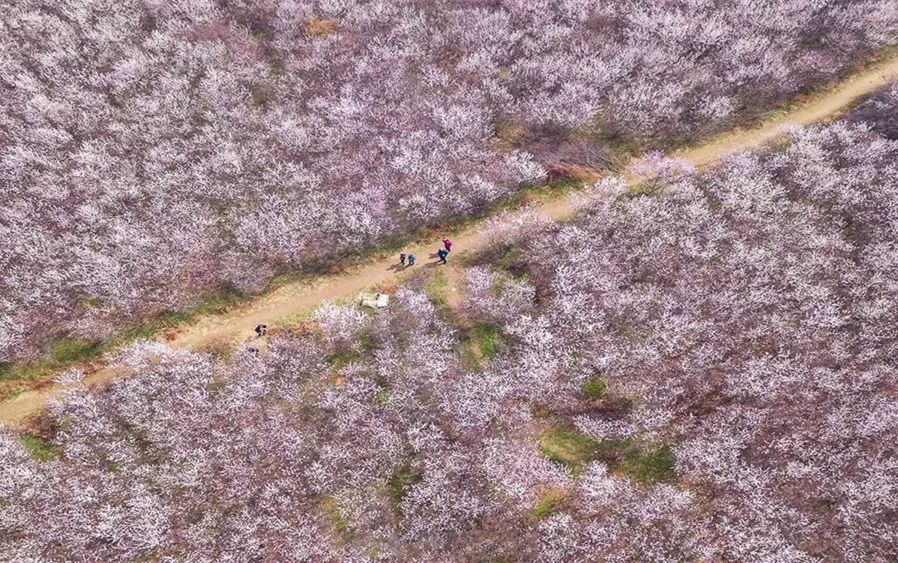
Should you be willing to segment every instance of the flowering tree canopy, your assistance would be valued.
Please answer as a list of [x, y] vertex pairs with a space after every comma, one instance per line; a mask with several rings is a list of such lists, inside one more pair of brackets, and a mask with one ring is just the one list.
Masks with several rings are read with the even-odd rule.
[[692, 138], [732, 125], [840, 73], [895, 36], [898, 20], [894, 0], [753, 2], [748, 0], [706, 1], [596, 2], [579, 0], [439, 1], [258, 0], [146, 2], [142, 0], [23, 0], [6, 7], [0, 19], [0, 321], [0, 361], [30, 357], [44, 340], [68, 332], [99, 339], [122, 321], [189, 304], [203, 291], [226, 287], [248, 292], [262, 288], [276, 270], [305, 264], [450, 214], [471, 212], [572, 163], [602, 166], [616, 144], [660, 144]]
[[487, 555], [525, 560], [813, 560], [886, 561], [898, 551], [895, 362], [898, 352], [898, 247], [898, 142], [889, 138], [898, 101], [893, 88], [832, 125], [796, 132], [788, 144], [769, 153], [736, 155], [714, 170], [701, 173], [663, 166], [658, 192], [628, 192], [612, 181], [598, 185], [584, 216], [564, 225], [523, 223], [526, 237], [505, 236], [466, 273], [464, 302], [454, 309], [436, 297], [426, 270], [396, 291], [394, 305], [375, 314], [327, 303], [315, 313], [318, 329], [276, 335], [262, 356], [242, 347], [225, 359], [140, 342], [117, 359], [132, 374], [101, 391], [78, 391], [53, 406], [43, 431], [22, 437], [0, 429], [0, 553], [13, 560], [72, 559], [470, 560]]

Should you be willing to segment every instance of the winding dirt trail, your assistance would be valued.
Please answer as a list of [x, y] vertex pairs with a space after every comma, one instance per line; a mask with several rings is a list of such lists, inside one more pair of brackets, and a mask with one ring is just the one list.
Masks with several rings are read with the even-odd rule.
[[695, 146], [675, 152], [674, 156], [682, 158], [699, 167], [704, 167], [732, 153], [761, 146], [771, 141], [783, 133], [785, 128], [795, 125], [804, 125], [823, 122], [837, 118], [861, 98], [885, 86], [892, 81], [898, 79], [898, 53], [893, 55], [839, 82], [817, 95], [813, 96], [803, 103], [788, 107], [774, 114], [756, 126], [746, 129], [735, 129], [713, 137]]
[[[440, 246], [440, 239], [410, 246], [405, 251], [418, 257], [418, 265], [403, 271], [397, 271], [395, 257], [373, 259], [367, 263], [337, 274], [322, 276], [314, 280], [289, 284], [257, 298], [247, 305], [219, 316], [206, 317], [183, 329], [169, 344], [175, 347], [201, 350], [212, 347], [234, 345], [252, 336], [254, 327], [263, 323], [273, 327], [290, 322], [309, 312], [323, 300], [351, 297], [362, 291], [382, 283], [400, 281], [414, 269], [437, 267], [434, 254]], [[674, 156], [684, 159], [699, 168], [708, 166], [731, 153], [760, 147], [782, 135], [789, 126], [817, 123], [837, 117], [862, 97], [898, 79], [898, 53], [869, 67], [799, 104], [777, 113], [753, 127], [729, 131], [692, 147], [675, 152]], [[42, 389], [25, 392], [0, 404], [0, 422], [16, 424], [41, 411], [48, 401], [65, 390], [64, 386], [54, 385]], [[455, 248], [473, 252], [484, 249], [488, 242], [484, 234], [485, 221], [481, 221], [454, 235]], [[576, 214], [576, 207], [565, 193], [538, 203], [536, 210], [554, 219], [564, 221]], [[84, 379], [87, 385], [100, 385], [123, 374], [120, 369], [102, 368]]]

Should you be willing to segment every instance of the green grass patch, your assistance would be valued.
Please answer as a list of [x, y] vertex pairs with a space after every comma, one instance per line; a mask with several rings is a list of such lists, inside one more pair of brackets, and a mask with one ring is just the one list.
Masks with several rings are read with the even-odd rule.
[[209, 384], [210, 389], [215, 392], [219, 392], [223, 390], [227, 387], [228, 383], [228, 379], [221, 377], [213, 377]]
[[389, 398], [389, 390], [385, 387], [380, 387], [375, 394], [374, 401], [378, 406], [384, 406], [388, 402]]
[[64, 415], [58, 422], [58, 428], [62, 431], [66, 431], [70, 429], [74, 423], [74, 418], [70, 415]]
[[83, 307], [91, 309], [100, 309], [103, 305], [103, 301], [99, 297], [93, 296], [95, 297], [89, 297], [83, 300]]
[[554, 196], [560, 192], [563, 193], [570, 193], [582, 188], [584, 184], [584, 180], [577, 178], [561, 178], [549, 182], [544, 189], [537, 193], [537, 195]]
[[34, 459], [40, 462], [44, 462], [52, 460], [58, 457], [60, 453], [59, 449], [50, 442], [37, 436], [25, 434], [20, 439], [23, 446]]
[[375, 334], [373, 329], [365, 330], [357, 336], [358, 345], [362, 351], [367, 352], [374, 350], [376, 343]]
[[512, 288], [522, 283], [529, 283], [530, 279], [528, 273], [520, 268], [520, 263], [517, 263], [512, 269], [516, 272], [505, 270], [497, 271], [497, 279], [494, 290], [496, 296], [501, 296]]
[[657, 196], [662, 194], [664, 189], [664, 182], [657, 179], [648, 179], [641, 182], [634, 183], [629, 186], [628, 191], [623, 197], [627, 199], [633, 199], [645, 196]]
[[387, 482], [387, 493], [389, 497], [391, 505], [397, 517], [401, 517], [401, 504], [408, 492], [410, 488], [421, 481], [423, 477], [421, 473], [411, 467], [410, 463], [405, 463], [391, 475]]
[[336, 540], [339, 545], [349, 540], [350, 535], [349, 522], [342, 512], [339, 500], [333, 496], [328, 496], [323, 499], [320, 505], [321, 509], [336, 535]]
[[214, 343], [201, 348], [202, 351], [208, 354], [214, 361], [218, 362], [226, 360], [232, 357], [234, 350], [229, 342], [223, 342], [221, 343]]
[[[246, 299], [244, 295], [231, 291], [223, 291], [210, 294], [194, 306], [178, 311], [167, 311], [154, 316], [144, 322], [126, 327], [115, 336], [105, 341], [92, 340], [70, 336], [65, 336], [52, 341], [35, 360], [16, 363], [0, 363], [0, 382], [32, 381], [44, 378], [58, 372], [98, 358], [104, 354], [122, 347], [138, 339], [153, 338], [163, 330], [181, 325], [195, 320], [201, 316], [220, 314]], [[89, 298], [86, 302], [99, 303], [95, 298]]]
[[581, 129], [578, 133], [588, 138], [590, 138], [609, 151], [609, 158], [618, 163], [625, 161], [628, 158], [634, 157], [643, 152], [644, 148], [640, 142], [632, 137], [627, 135], [604, 124], [601, 116], [596, 116], [592, 124]]
[[36, 360], [19, 363], [0, 363], [0, 381], [32, 381], [66, 368], [84, 362], [95, 359], [101, 355], [105, 349], [104, 343], [97, 341], [71, 337], [64, 337], [53, 342]]
[[605, 397], [607, 390], [607, 385], [604, 379], [600, 378], [592, 378], [582, 382], [580, 389], [581, 393], [589, 399], [595, 401], [599, 401]]
[[539, 443], [539, 451], [544, 457], [569, 468], [575, 475], [579, 474], [583, 464], [595, 460], [602, 461], [608, 465], [612, 473], [620, 475], [641, 483], [654, 483], [658, 482], [671, 483], [676, 481], [675, 462], [672, 446], [662, 444], [644, 443], [629, 439], [613, 438], [598, 441], [573, 428], [560, 425], [555, 425], [545, 432]]
[[503, 270], [507, 271], [516, 269], [517, 265], [524, 261], [524, 250], [519, 246], [505, 246], [499, 253], [494, 262], [495, 266]]
[[444, 270], [436, 270], [429, 277], [424, 287], [424, 292], [437, 308], [444, 308], [448, 307], [448, 301], [447, 296], [449, 279], [448, 281], [448, 276]]
[[498, 355], [502, 348], [503, 342], [503, 337], [500, 328], [495, 325], [483, 323], [475, 323], [471, 330], [471, 338], [476, 345], [482, 357], [489, 359]]
[[57, 364], [62, 365], [83, 362], [94, 359], [102, 353], [102, 343], [98, 341], [71, 337], [66, 337], [55, 342], [48, 351], [51, 361]]
[[540, 520], [545, 518], [558, 511], [563, 505], [567, 497], [566, 493], [563, 489], [550, 488], [541, 491], [532, 509], [529, 511], [528, 516], [531, 520]]
[[470, 339], [464, 339], [456, 345], [456, 350], [463, 365], [470, 371], [481, 371], [483, 367], [481, 362], [482, 357], [475, 343]]
[[545, 458], [570, 468], [576, 475], [584, 463], [596, 458], [600, 450], [600, 444], [585, 434], [575, 429], [557, 425], [544, 433], [539, 443], [539, 451]]
[[339, 371], [351, 364], [360, 361], [362, 357], [361, 353], [352, 349], [345, 349], [325, 356], [325, 360], [330, 367], [335, 371]]
[[617, 472], [639, 482], [650, 483], [658, 482], [671, 483], [676, 481], [675, 460], [672, 448], [668, 445], [655, 445], [638, 448], [630, 453], [614, 467]]
[[[451, 306], [449, 301], [450, 283], [449, 275], [446, 269], [440, 268], [431, 271], [423, 285], [422, 289], [425, 294], [433, 305], [438, 316], [443, 320], [460, 330], [464, 331], [467, 325], [467, 321]], [[464, 350], [466, 342], [462, 342], [459, 351], [463, 354], [471, 354], [471, 350]], [[473, 367], [478, 364], [475, 360], [471, 365]], [[477, 358], [468, 358], [474, 360]]]
[[527, 280], [527, 272], [528, 258], [525, 252], [525, 244], [519, 245], [502, 245], [491, 247], [477, 253], [471, 253], [464, 257], [463, 265], [468, 266], [489, 266], [495, 269], [500, 275], [497, 288], [501, 290], [504, 283], [503, 276], [509, 280]]
[[248, 296], [240, 292], [232, 291], [219, 291], [207, 295], [195, 305], [178, 311], [166, 311], [148, 324], [151, 328], [159, 330], [176, 326], [191, 322], [202, 316], [222, 314], [228, 312], [231, 308], [244, 302]]

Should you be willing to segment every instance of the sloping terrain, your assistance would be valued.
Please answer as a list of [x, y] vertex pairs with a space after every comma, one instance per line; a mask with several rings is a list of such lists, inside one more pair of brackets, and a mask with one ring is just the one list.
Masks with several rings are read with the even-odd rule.
[[457, 215], [471, 215], [534, 184], [566, 174], [569, 163], [601, 166], [617, 154], [680, 144], [724, 131], [848, 73], [898, 36], [898, 11], [893, 0], [755, 2], [751, 0], [701, 1], [465, 0], [213, 0], [162, 2], [139, 0], [19, 0], [4, 10], [0, 22], [0, 341], [0, 362], [29, 360], [64, 337], [103, 341], [123, 326], [189, 307], [211, 291], [259, 292], [277, 273], [313, 269], [343, 253], [369, 247]]
[[898, 144], [891, 118], [898, 107], [898, 90], [893, 86], [834, 123], [807, 127], [767, 149], [738, 154], [698, 173], [657, 157], [634, 163], [642, 178], [636, 187], [615, 179], [602, 180], [576, 216], [562, 223], [510, 216], [490, 227], [492, 246], [449, 267], [418, 268], [392, 291], [391, 307], [375, 312], [327, 301], [309, 319], [232, 349], [203, 354], [146, 341], [125, 349], [118, 361], [132, 375], [99, 390], [76, 389], [23, 434], [0, 431], [0, 552], [15, 560], [46, 559], [475, 560], [554, 561], [563, 560], [890, 561], [898, 550], [895, 358], [897, 354], [898, 285], [895, 281], [898, 239]]
[[[251, 336], [254, 326], [263, 323], [276, 326], [280, 320], [308, 312], [324, 300], [351, 297], [360, 291], [404, 275], [396, 271], [397, 258], [389, 255], [343, 273], [286, 285], [254, 301], [248, 306], [237, 309], [225, 315], [205, 318], [181, 331], [169, 343], [174, 347], [202, 349], [212, 346], [232, 345]], [[788, 126], [801, 126], [831, 119], [845, 111], [860, 99], [898, 78], [898, 54], [869, 68], [828, 89], [823, 93], [750, 129], [738, 130], [716, 137], [712, 141], [677, 152], [677, 157], [697, 167], [707, 166], [731, 153], [760, 147], [786, 132]], [[62, 387], [57, 386], [35, 391], [26, 391], [0, 405], [0, 420], [9, 422], [22, 420], [39, 411], [49, 398], [57, 394]], [[476, 252], [484, 249], [491, 242], [488, 221], [473, 225], [452, 236], [457, 250]], [[538, 203], [534, 208], [535, 213], [557, 220], [567, 220], [577, 211], [568, 194], [561, 194]], [[441, 246], [440, 239], [410, 246], [405, 251], [418, 257], [418, 268], [426, 268], [434, 262], [433, 254]], [[102, 369], [86, 378], [88, 383], [102, 383], [116, 375], [109, 369]]]

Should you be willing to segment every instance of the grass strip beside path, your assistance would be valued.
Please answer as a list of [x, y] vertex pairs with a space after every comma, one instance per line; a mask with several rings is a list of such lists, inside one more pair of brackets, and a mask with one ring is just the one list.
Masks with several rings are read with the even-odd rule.
[[[474, 252], [485, 249], [488, 242], [483, 235], [484, 218], [529, 203], [534, 203], [538, 211], [557, 221], [569, 220], [578, 210], [567, 198], [582, 182], [575, 180], [529, 189], [495, 203], [476, 215], [450, 218], [443, 223], [420, 229], [405, 237], [396, 237], [374, 250], [345, 254], [327, 269], [334, 273], [322, 274], [320, 269], [300, 274], [278, 276], [266, 293], [224, 308], [220, 313], [184, 315], [184, 325], [169, 341], [174, 347], [201, 350], [233, 345], [247, 338], [257, 324], [264, 323], [273, 326], [284, 319], [294, 319], [307, 313], [324, 300], [348, 297], [382, 283], [402, 280], [409, 271], [397, 271], [395, 254], [400, 248], [418, 257], [418, 264], [410, 270], [437, 267], [432, 255], [439, 246], [441, 235], [451, 234], [457, 249]], [[751, 128], [742, 128], [718, 135], [695, 146], [677, 151], [674, 155], [700, 168], [709, 166], [734, 152], [761, 148], [782, 136], [789, 125], [807, 125], [828, 120], [841, 114], [862, 99], [898, 78], [898, 54], [892, 50], [879, 55], [876, 61], [859, 72], [806, 98], [803, 104], [796, 104]], [[104, 343], [70, 341], [50, 347], [44, 362], [28, 367], [8, 366], [4, 368], [8, 380], [20, 374], [31, 380], [47, 381], [53, 373], [120, 347], [132, 339], [125, 330], [123, 335]], [[61, 392], [61, 386], [47, 384], [41, 388], [24, 391], [0, 404], [0, 421], [20, 422], [41, 411], [48, 400]], [[118, 375], [113, 369], [101, 368], [87, 378], [88, 384], [105, 382]], [[149, 328], [130, 328], [132, 336], [158, 335], [159, 330], [150, 323]], [[451, 261], [459, 258], [454, 251]], [[631, 176], [624, 170], [624, 177]]]

